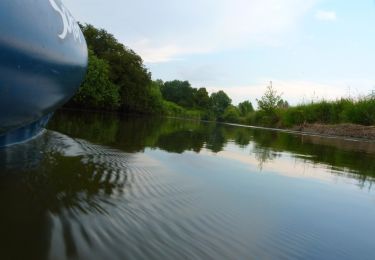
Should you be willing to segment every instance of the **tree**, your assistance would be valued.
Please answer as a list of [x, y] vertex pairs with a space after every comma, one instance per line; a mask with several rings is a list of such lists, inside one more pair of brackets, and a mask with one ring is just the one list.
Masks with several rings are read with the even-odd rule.
[[269, 86], [268, 86], [266, 91], [259, 101], [257, 98], [257, 100], [259, 109], [262, 110], [267, 113], [274, 113], [276, 108], [277, 108], [278, 103], [282, 100], [281, 97], [281, 95], [274, 89], [272, 85], [272, 81], [271, 81]]
[[284, 109], [288, 109], [289, 107], [289, 103], [285, 100], [281, 99], [277, 104], [277, 108]]
[[94, 55], [93, 51], [89, 50], [89, 61], [87, 74], [84, 81], [82, 85], [73, 99], [73, 103], [79, 104], [81, 107], [88, 108], [111, 110], [116, 109], [120, 106], [120, 99], [119, 88], [109, 80], [109, 66], [106, 61], [98, 58]]
[[210, 98], [212, 109], [214, 113], [218, 120], [222, 120], [223, 118], [224, 111], [226, 110], [228, 106], [230, 106], [232, 101], [224, 91], [220, 90], [220, 91], [211, 94]]
[[164, 112], [163, 109], [163, 98], [160, 89], [160, 82], [156, 81], [152, 81], [150, 85], [150, 87], [149, 94], [145, 97], [147, 98], [142, 112], [152, 114], [160, 114]]
[[160, 90], [164, 84], [163, 80], [159, 79], [157, 79], [152, 82], [159, 87]]
[[209, 109], [210, 103], [210, 98], [206, 89], [207, 88], [200, 88], [195, 92], [194, 99], [196, 106], [197, 106], [202, 109]]
[[109, 74], [111, 82], [119, 87], [120, 91], [122, 109], [125, 111], [132, 111], [143, 112], [148, 105], [148, 102], [151, 97], [151, 75], [145, 67], [140, 56], [133, 51], [117, 41], [114, 36], [103, 29], [98, 29], [93, 26], [88, 24], [81, 27], [89, 47], [97, 57], [106, 61], [109, 66]]
[[239, 109], [236, 107], [231, 105], [229, 106], [228, 106], [224, 112], [223, 116], [223, 120], [227, 122], [235, 123], [239, 121], [238, 120], [240, 115]]
[[162, 94], [164, 99], [175, 103], [183, 107], [188, 108], [193, 108], [194, 106], [194, 95], [196, 90], [193, 89], [188, 81], [185, 81], [175, 80], [173, 81], [165, 82], [161, 89]]
[[254, 109], [251, 102], [249, 101], [246, 101], [239, 103], [238, 108], [241, 116], [246, 116], [250, 113], [254, 111]]

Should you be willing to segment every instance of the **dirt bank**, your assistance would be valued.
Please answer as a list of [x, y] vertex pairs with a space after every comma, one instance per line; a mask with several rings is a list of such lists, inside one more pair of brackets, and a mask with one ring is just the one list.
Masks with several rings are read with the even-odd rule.
[[335, 125], [315, 124], [304, 124], [302, 125], [293, 127], [291, 130], [295, 131], [299, 131], [305, 133], [333, 136], [337, 136], [354, 138], [370, 140], [375, 140], [375, 126], [366, 126], [351, 124], [339, 124]]

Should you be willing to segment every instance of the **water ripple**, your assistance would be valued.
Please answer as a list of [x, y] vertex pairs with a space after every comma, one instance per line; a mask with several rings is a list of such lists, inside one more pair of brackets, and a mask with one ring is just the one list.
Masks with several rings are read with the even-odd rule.
[[[225, 201], [219, 199], [226, 199], [225, 188], [216, 187], [211, 189], [210, 184], [196, 179], [194, 174], [176, 174], [176, 171], [143, 153], [128, 153], [105, 146], [91, 143], [81, 139], [74, 139], [56, 132], [48, 131], [39, 141], [26, 145], [19, 146], [7, 151], [0, 163], [2, 167], [0, 197], [12, 198], [11, 205], [17, 205], [17, 209], [5, 212], [7, 221], [0, 222], [20, 227], [14, 236], [21, 237], [26, 227], [35, 226], [35, 231], [29, 232], [34, 237], [42, 237], [49, 243], [43, 243], [44, 249], [48, 254], [37, 257], [39, 259], [234, 259], [295, 259], [315, 258], [335, 245], [328, 242], [323, 243], [318, 231], [301, 227], [291, 220], [273, 217], [278, 205], [267, 202], [267, 194], [259, 200], [258, 190], [250, 191], [246, 190], [246, 196], [239, 195]], [[337, 258], [347, 258], [350, 252], [343, 246], [334, 253]], [[27, 220], [23, 219], [11, 222], [13, 216], [28, 216]], [[42, 245], [35, 240], [28, 239], [33, 247]], [[45, 152], [35, 154], [36, 148]], [[6, 246], [8, 241], [0, 241]], [[21, 169], [16, 165], [24, 165]]]

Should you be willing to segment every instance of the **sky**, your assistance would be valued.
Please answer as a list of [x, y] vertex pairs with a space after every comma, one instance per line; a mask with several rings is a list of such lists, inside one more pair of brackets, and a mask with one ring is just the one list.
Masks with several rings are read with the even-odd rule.
[[123, 0], [62, 0], [78, 21], [92, 24], [113, 34], [119, 41], [139, 54], [152, 74], [153, 79], [161, 79], [167, 81], [176, 79], [189, 81], [193, 87], [206, 87], [210, 93], [223, 89], [232, 99], [234, 104], [247, 100], [256, 103], [256, 98], [260, 98], [271, 80], [275, 89], [292, 104], [314, 101], [324, 99], [330, 100], [342, 97], [356, 97], [369, 94], [375, 87], [375, 0], [346, 1], [342, 0], [163, 0], [156, 1], [142, 0], [133, 1]]

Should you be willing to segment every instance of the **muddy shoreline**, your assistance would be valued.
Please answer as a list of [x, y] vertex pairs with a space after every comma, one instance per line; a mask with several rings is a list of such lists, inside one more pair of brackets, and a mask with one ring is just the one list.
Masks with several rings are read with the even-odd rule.
[[375, 141], [375, 126], [367, 126], [351, 124], [339, 124], [335, 125], [317, 124], [305, 124], [293, 127], [290, 130], [307, 134], [316, 134], [324, 136], [330, 136], [352, 138], [366, 140]]

